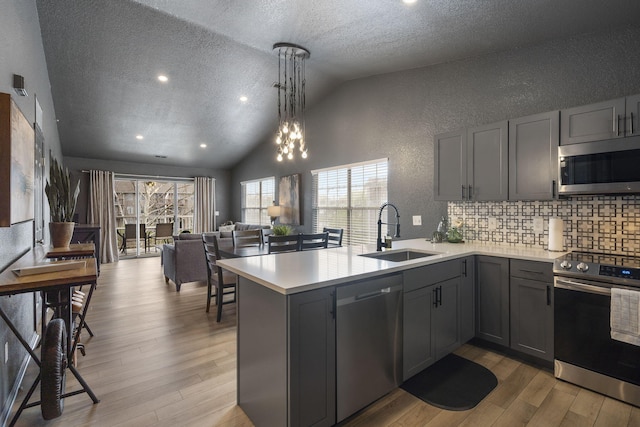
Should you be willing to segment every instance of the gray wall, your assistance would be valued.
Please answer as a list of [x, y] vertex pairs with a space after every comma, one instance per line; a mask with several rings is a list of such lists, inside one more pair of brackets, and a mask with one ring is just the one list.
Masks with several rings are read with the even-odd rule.
[[81, 189], [78, 202], [77, 212], [79, 216], [79, 222], [86, 223], [88, 205], [89, 183], [88, 174], [81, 172], [85, 170], [109, 170], [117, 173], [166, 177], [190, 177], [203, 176], [216, 178], [216, 208], [220, 213], [216, 224], [226, 221], [231, 215], [229, 187], [230, 189], [230, 172], [226, 170], [191, 168], [125, 162], [69, 157], [65, 157], [65, 164], [72, 172], [75, 177], [81, 180]]
[[[312, 109], [307, 110], [307, 139], [310, 155], [306, 161], [298, 160], [294, 163], [276, 162], [274, 142], [266, 141], [232, 170], [231, 190], [234, 218], [240, 219], [240, 181], [275, 175], [302, 174], [302, 196], [305, 229], [311, 227], [311, 170], [359, 161], [390, 157], [389, 199], [400, 208], [403, 238], [427, 237], [436, 227], [440, 216], [446, 214], [446, 204], [433, 202], [433, 136], [438, 133], [561, 108], [580, 105], [640, 92], [640, 27], [633, 27], [600, 34], [591, 34], [461, 61], [355, 80], [345, 83]], [[411, 226], [411, 215], [422, 215], [422, 227]]]
[[[37, 97], [44, 113], [43, 131], [45, 138], [45, 150], [60, 159], [61, 152], [49, 82], [35, 2], [30, 0], [0, 0], [0, 92], [10, 93], [29, 122], [35, 122], [35, 97]], [[0, 319], [0, 418], [0, 425], [7, 409], [7, 398], [15, 382], [17, 373], [26, 353], [5, 325]], [[0, 228], [0, 271], [22, 254], [31, 248], [33, 240], [33, 222], [29, 221], [6, 228]], [[24, 294], [11, 297], [0, 297], [0, 305], [7, 314], [16, 324], [25, 337], [31, 338], [34, 333], [33, 294]], [[24, 77], [29, 96], [20, 98], [13, 90], [13, 74], [18, 74]], [[4, 365], [4, 343], [9, 342], [9, 363]]]

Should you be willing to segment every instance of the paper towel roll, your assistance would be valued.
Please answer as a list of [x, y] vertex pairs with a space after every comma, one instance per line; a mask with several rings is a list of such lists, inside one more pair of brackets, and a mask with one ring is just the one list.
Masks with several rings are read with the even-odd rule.
[[549, 234], [548, 251], [563, 251], [563, 235], [564, 227], [563, 220], [560, 218], [553, 217], [549, 219]]

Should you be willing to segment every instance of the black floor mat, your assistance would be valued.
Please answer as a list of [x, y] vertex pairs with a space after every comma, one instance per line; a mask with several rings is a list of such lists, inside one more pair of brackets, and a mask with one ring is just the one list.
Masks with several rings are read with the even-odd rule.
[[424, 401], [432, 405], [446, 410], [461, 411], [470, 409], [474, 407], [495, 388], [498, 382], [494, 374], [483, 366], [454, 354], [450, 354], [402, 384], [401, 388]]

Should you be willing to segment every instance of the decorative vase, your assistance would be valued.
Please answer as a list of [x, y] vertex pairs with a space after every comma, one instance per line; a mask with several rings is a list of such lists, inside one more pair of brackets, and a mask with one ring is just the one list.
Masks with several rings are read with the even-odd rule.
[[54, 248], [69, 247], [72, 237], [74, 229], [75, 223], [73, 222], [51, 222], [49, 224], [51, 240], [51, 243]]

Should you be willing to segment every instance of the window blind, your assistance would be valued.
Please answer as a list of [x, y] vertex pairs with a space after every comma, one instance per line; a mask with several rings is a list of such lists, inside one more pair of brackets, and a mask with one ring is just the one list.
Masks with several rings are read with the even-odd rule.
[[[340, 166], [312, 171], [313, 182], [312, 221], [315, 232], [321, 232], [323, 227], [344, 228], [343, 244], [348, 245], [374, 243], [377, 236], [377, 218], [379, 206], [387, 200], [388, 159], [381, 159], [372, 161]], [[385, 228], [382, 233], [387, 233]]]
[[272, 204], [275, 199], [275, 177], [269, 177], [256, 180], [241, 182], [241, 186], [242, 190], [241, 199], [242, 221], [246, 223], [264, 225], [270, 224], [270, 219], [267, 214], [267, 208]]

